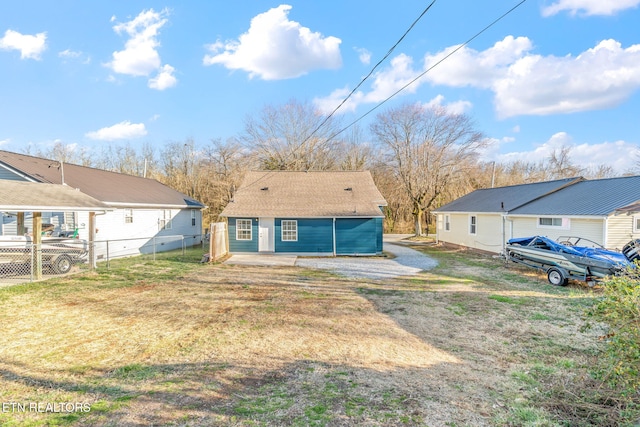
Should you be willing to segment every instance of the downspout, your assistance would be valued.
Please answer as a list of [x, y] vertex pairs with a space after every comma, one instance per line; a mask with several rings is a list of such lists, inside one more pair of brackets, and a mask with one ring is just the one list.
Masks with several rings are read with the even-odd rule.
[[607, 234], [608, 226], [608, 221], [609, 217], [608, 216], [604, 218], [603, 225], [603, 247], [608, 248], [608, 232]]
[[336, 249], [336, 219], [334, 216], [333, 221], [333, 231], [332, 229], [333, 235], [333, 254], [334, 258], [337, 254]]

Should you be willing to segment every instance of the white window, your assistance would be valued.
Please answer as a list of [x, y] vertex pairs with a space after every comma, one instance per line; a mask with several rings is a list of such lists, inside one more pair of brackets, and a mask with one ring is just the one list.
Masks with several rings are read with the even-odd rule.
[[133, 210], [131, 209], [124, 209], [124, 222], [127, 223], [133, 223]]
[[170, 210], [163, 210], [159, 219], [159, 226], [160, 230], [171, 229], [172, 227], [171, 219], [172, 217], [172, 211]]
[[196, 216], [196, 212], [195, 210], [191, 210], [191, 224], [192, 226], [196, 226], [196, 221], [197, 217]]
[[561, 227], [562, 225], [562, 220], [563, 219], [559, 218], [543, 217], [545, 218], [539, 218], [539, 224], [540, 226]]
[[470, 219], [469, 224], [469, 233], [473, 235], [477, 234], [477, 217], [474, 215], [472, 215], [468, 218]]
[[297, 230], [297, 220], [282, 220], [281, 227], [281, 241], [298, 241]]
[[636, 216], [632, 219], [634, 220], [633, 225], [634, 223], [633, 232], [635, 233], [639, 233], [640, 231], [640, 216]]
[[564, 229], [566, 230], [570, 229], [570, 222], [569, 218], [551, 217], [539, 217], [537, 225], [538, 228], [551, 228]]
[[252, 240], [252, 219], [236, 219], [236, 240]]
[[451, 230], [450, 215], [446, 214], [445, 216], [444, 214], [444, 229], [445, 231], [449, 231]]

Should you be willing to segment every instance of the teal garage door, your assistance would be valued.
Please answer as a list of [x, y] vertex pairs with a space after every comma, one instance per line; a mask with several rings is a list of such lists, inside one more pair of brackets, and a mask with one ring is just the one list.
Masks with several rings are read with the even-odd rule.
[[341, 219], [336, 219], [336, 255], [349, 255], [376, 254], [376, 224], [375, 219], [371, 218], [364, 219], [354, 218], [345, 218]]

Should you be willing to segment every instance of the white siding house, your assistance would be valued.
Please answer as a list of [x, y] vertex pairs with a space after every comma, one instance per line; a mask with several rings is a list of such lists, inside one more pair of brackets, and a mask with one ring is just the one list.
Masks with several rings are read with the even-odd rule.
[[[105, 258], [108, 251], [110, 256], [125, 256], [145, 252], [152, 241], [158, 243], [156, 250], [167, 250], [179, 247], [183, 244], [190, 246], [200, 243], [202, 238], [202, 214], [203, 204], [155, 180], [71, 164], [61, 165], [55, 161], [0, 150], [0, 183], [4, 180], [62, 184], [76, 189], [106, 204], [111, 210], [95, 216], [95, 237], [97, 259]], [[76, 232], [81, 239], [89, 239], [89, 212], [44, 212], [42, 216], [43, 222], [55, 225], [55, 233]], [[0, 234], [17, 234], [16, 217], [10, 212], [0, 213]], [[30, 216], [25, 215], [25, 225], [30, 228]]]
[[[438, 241], [497, 253], [501, 251], [508, 239], [541, 235], [557, 240], [565, 236], [577, 236], [591, 240], [610, 249], [620, 249], [629, 241], [640, 238], [640, 176], [632, 176], [597, 180], [570, 179], [488, 189], [477, 190], [434, 211], [438, 220], [437, 235]], [[476, 234], [471, 235], [469, 231], [469, 216], [477, 216]]]

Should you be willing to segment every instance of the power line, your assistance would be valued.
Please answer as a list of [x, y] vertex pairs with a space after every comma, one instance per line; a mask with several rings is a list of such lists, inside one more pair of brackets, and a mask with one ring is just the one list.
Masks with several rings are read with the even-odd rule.
[[402, 41], [418, 22], [427, 12], [437, 0], [433, 0], [423, 11], [415, 21], [410, 26], [400, 38], [389, 50], [385, 55], [357, 85], [325, 119], [319, 124], [303, 142], [301, 145], [303, 145], [337, 112], [356, 91], [373, 73], [377, 67], [383, 63], [390, 55], [393, 51]]
[[473, 36], [453, 50], [448, 54], [417, 76], [408, 83], [402, 87], [358, 118], [342, 129], [327, 138], [328, 142], [364, 118], [411, 85], [421, 78], [427, 73], [454, 54], [467, 45], [494, 25], [526, 2], [528, 0], [521, 0], [520, 2], [504, 13], [482, 29]]

